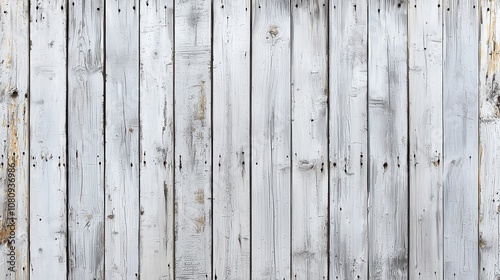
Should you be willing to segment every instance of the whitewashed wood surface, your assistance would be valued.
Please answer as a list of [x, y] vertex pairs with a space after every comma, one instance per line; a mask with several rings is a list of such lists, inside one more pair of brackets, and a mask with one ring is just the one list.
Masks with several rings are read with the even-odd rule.
[[409, 205], [409, 240], [410, 248], [416, 248], [409, 251], [409, 275], [418, 275], [423, 279], [443, 279], [443, 156], [443, 130], [442, 126], [443, 98], [442, 76], [443, 54], [442, 16], [445, 9], [439, 4], [432, 0], [421, 1], [413, 0], [408, 3], [408, 43], [409, 59], [408, 63], [409, 103], [409, 189], [409, 195], [411, 199]]
[[105, 121], [104, 125], [105, 131], [105, 169], [104, 254], [105, 269], [104, 278], [109, 279], [134, 279], [138, 277], [139, 267], [139, 122], [139, 10], [135, 3], [125, 0], [106, 1], [105, 12], [105, 94], [104, 101]]
[[500, 72], [498, 61], [500, 53], [499, 45], [500, 39], [500, 24], [497, 13], [500, 12], [500, 1], [481, 1], [481, 8], [479, 16], [481, 17], [480, 41], [479, 104], [479, 129], [480, 133], [479, 158], [479, 181], [480, 185], [479, 210], [479, 271], [481, 279], [495, 279], [500, 277], [500, 240], [499, 236], [500, 230], [500, 172], [500, 142], [498, 141], [500, 133], [500, 88], [496, 77]]
[[104, 10], [102, 1], [76, 1], [74, 5], [69, 5], [68, 38], [68, 165], [68, 243], [69, 279], [98, 279], [104, 277], [104, 123], [103, 105], [104, 99]]
[[30, 149], [29, 212], [29, 265], [30, 279], [64, 279], [67, 275], [68, 256], [67, 243], [67, 235], [68, 231], [67, 218], [68, 201], [67, 192], [67, 82], [67, 11], [68, 7], [65, 0], [39, 2], [30, 1], [30, 23], [29, 88], [30, 116], [29, 121]]
[[369, 169], [368, 173], [369, 197], [369, 235], [368, 239], [369, 253], [369, 277], [373, 279], [408, 279], [408, 172], [407, 157], [408, 139], [407, 48], [407, 4], [400, 1], [390, 0], [369, 0], [368, 55], [368, 131]]
[[0, 119], [0, 136], [3, 140], [0, 144], [0, 184], [2, 188], [0, 195], [0, 236], [2, 261], [0, 267], [0, 276], [4, 278], [25, 279], [29, 277], [29, 245], [28, 241], [29, 229], [29, 196], [28, 192], [29, 174], [29, 68], [29, 1], [12, 1], [0, 1], [0, 10], [3, 14], [0, 18]]
[[351, 2], [338, 0], [330, 2], [329, 55], [329, 162], [330, 198], [329, 205], [330, 247], [329, 254], [330, 260], [329, 279], [368, 279], [368, 274], [368, 173], [368, 109], [367, 105], [368, 71], [368, 39], [367, 35], [368, 27], [368, 0], [358, 0]]
[[291, 279], [291, 140], [291, 82], [290, 69], [291, 57], [290, 2], [286, 0], [273, 1], [259, 0], [252, 0], [252, 32], [251, 67], [252, 71], [251, 118], [251, 223], [251, 279]]
[[0, 279], [496, 279], [500, 279], [500, 129], [499, 45], [498, 0], [248, 0], [240, 1], [180, 0], [0, 0], [0, 138]]

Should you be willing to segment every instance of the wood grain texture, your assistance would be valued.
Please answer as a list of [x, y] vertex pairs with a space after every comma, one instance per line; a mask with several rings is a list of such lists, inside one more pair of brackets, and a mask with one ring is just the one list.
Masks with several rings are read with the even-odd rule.
[[292, 91], [292, 262], [292, 276], [298, 279], [326, 279], [328, 272], [328, 170], [327, 166], [328, 154], [328, 55], [327, 51], [328, 41], [328, 12], [327, 1], [320, 0], [312, 1], [292, 0], [292, 63], [291, 67]]
[[67, 151], [66, 116], [66, 104], [67, 98], [66, 77], [66, 1], [57, 1], [31, 2], [30, 11], [30, 39], [31, 43], [30, 66], [30, 154], [31, 158], [30, 175], [30, 197], [37, 197], [30, 200], [30, 279], [63, 279], [67, 273], [67, 256], [66, 251], [67, 239], [67, 217], [66, 208], [67, 182], [66, 155]]
[[480, 120], [479, 124], [480, 134], [479, 156], [480, 196], [479, 221], [479, 265], [480, 279], [500, 279], [500, 207], [499, 182], [500, 178], [498, 171], [500, 167], [500, 142], [498, 141], [500, 133], [500, 124], [499, 120], [500, 114], [499, 84], [496, 77], [500, 72], [498, 61], [500, 54], [499, 44], [500, 40], [500, 25], [497, 14], [500, 10], [500, 2], [483, 0], [481, 4], [480, 53], [480, 68], [479, 72], [480, 86], [479, 102], [480, 110]]
[[251, 160], [252, 168], [251, 172], [252, 180], [252, 233], [252, 279], [291, 279], [291, 237], [290, 233], [291, 219], [291, 168], [291, 119], [290, 54], [291, 50], [290, 15], [290, 1], [286, 0], [274, 1], [252, 0], [252, 111], [252, 132], [251, 136], [252, 156]]
[[367, 33], [368, 29], [367, 20], [368, 2], [364, 0], [349, 1], [338, 0], [330, 2], [329, 13], [330, 24], [329, 49], [329, 85], [330, 93], [329, 110], [329, 138], [330, 202], [330, 256], [331, 266], [329, 272], [329, 279], [368, 279], [368, 215], [367, 208], [368, 200], [367, 177], [367, 143], [368, 139], [367, 128], [367, 87], [368, 79], [367, 66]]
[[68, 167], [68, 235], [69, 279], [102, 279], [104, 275], [104, 125], [103, 113], [104, 97], [104, 70], [103, 66], [104, 58], [104, 2], [99, 0], [89, 1], [76, 0], [69, 6], [68, 37], [68, 151], [69, 158]]
[[175, 251], [175, 279], [212, 279], [212, 273], [212, 167], [211, 126], [212, 122], [211, 99], [211, 67], [212, 63], [211, 42], [211, 30], [212, 18], [211, 1], [207, 0], [188, 1], [184, 0], [175, 0], [175, 7], [175, 118]]
[[213, 240], [214, 276], [218, 279], [250, 279], [250, 145], [250, 4], [250, 0], [244, 1], [214, 1], [213, 11], [213, 100], [217, 100], [217, 110], [213, 110], [213, 164], [214, 168], [213, 177]]
[[368, 85], [369, 149], [369, 270], [371, 279], [406, 279], [408, 275], [408, 207], [407, 122], [407, 6], [405, 2], [397, 0], [369, 0], [369, 31], [368, 66], [369, 80]]
[[139, 9], [137, 1], [117, 0], [119, 1], [106, 1], [105, 14], [106, 53], [105, 68], [106, 73], [105, 94], [105, 221], [105, 279], [137, 279], [139, 271], [139, 123]]
[[29, 214], [28, 210], [29, 156], [28, 151], [29, 129], [29, 101], [28, 97], [29, 83], [29, 26], [28, 1], [9, 1], [0, 1], [0, 62], [0, 136], [3, 140], [0, 144], [0, 201], [0, 250], [1, 257], [0, 266], [0, 275], [4, 279], [27, 279], [29, 272], [28, 256], [29, 252], [28, 241], [28, 224]]
[[442, 14], [445, 9], [438, 2], [431, 0], [420, 1], [412, 0], [408, 4], [408, 21], [409, 107], [409, 184], [410, 203], [409, 208], [409, 242], [410, 246], [409, 257], [409, 273], [411, 279], [443, 279], [443, 150], [442, 109], [443, 104], [442, 81], [443, 52], [442, 21]]
[[174, 231], [173, 218], [174, 213], [173, 186], [174, 143], [173, 134], [173, 88], [173, 1], [162, 1], [142, 1], [140, 5], [140, 154], [141, 160], [140, 177], [140, 274], [142, 279], [174, 279], [173, 270], [174, 266], [173, 251], [174, 240], [173, 235]]
[[444, 207], [444, 279], [475, 279], [478, 275], [478, 144], [478, 73], [479, 58], [478, 42], [479, 38], [478, 17], [479, 8], [475, 0], [457, 1], [445, 0], [445, 5], [443, 35], [444, 40], [443, 93], [444, 177], [443, 201]]

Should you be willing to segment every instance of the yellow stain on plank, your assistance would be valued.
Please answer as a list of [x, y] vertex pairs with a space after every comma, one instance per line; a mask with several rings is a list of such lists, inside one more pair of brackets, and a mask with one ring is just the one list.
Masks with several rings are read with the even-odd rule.
[[488, 76], [492, 76], [495, 72], [498, 67], [498, 61], [500, 53], [499, 45], [496, 41], [496, 22], [497, 20], [496, 15], [496, 11], [494, 5], [490, 8], [490, 21], [486, 27], [488, 31], [488, 46], [490, 53], [488, 53], [490, 57], [489, 56], [488, 63]]
[[206, 115], [206, 100], [205, 85], [205, 81], [201, 81], [200, 86], [199, 84], [200, 89], [199, 106], [198, 116], [198, 120], [202, 121], [205, 119]]

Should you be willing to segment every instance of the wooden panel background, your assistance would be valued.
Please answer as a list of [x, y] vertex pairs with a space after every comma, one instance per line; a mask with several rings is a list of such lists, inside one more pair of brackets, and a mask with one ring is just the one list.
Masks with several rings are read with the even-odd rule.
[[0, 279], [426, 279], [500, 279], [500, 88], [496, 75], [500, 73], [499, 0], [236, 0], [53, 0], [49, 1], [1, 0], [0, 5], [0, 138]]

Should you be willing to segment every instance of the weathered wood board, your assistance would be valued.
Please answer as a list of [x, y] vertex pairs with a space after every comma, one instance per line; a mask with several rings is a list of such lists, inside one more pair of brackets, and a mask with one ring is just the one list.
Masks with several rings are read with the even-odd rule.
[[291, 58], [290, 1], [286, 0], [272, 1], [252, 0], [252, 41], [251, 62], [252, 66], [251, 125], [251, 206], [251, 259], [252, 269], [251, 274], [254, 279], [291, 279], [291, 149], [291, 95], [290, 72]]
[[250, 274], [250, 97], [250, 0], [244, 1], [216, 1], [213, 6], [213, 100], [217, 100], [217, 110], [213, 111], [213, 188], [213, 275], [219, 279], [248, 279]]
[[105, 119], [105, 246], [105, 279], [138, 279], [139, 267], [139, 28], [139, 10], [137, 1], [117, 0], [119, 1], [106, 1], [105, 12]]
[[291, 38], [292, 52], [291, 57], [292, 109], [292, 183], [292, 276], [297, 279], [326, 279], [328, 272], [328, 151], [328, 29], [328, 2], [324, 0], [312, 1], [292, 0], [292, 17]]
[[445, 9], [439, 4], [432, 0], [421, 1], [413, 0], [408, 3], [408, 54], [409, 124], [409, 218], [409, 276], [418, 275], [423, 279], [443, 279], [443, 273], [443, 139], [442, 117], [443, 95], [443, 84], [442, 80], [443, 54], [442, 14]]
[[368, 153], [368, 126], [367, 97], [368, 75], [367, 62], [368, 46], [367, 23], [368, 2], [364, 0], [349, 1], [338, 0], [330, 2], [329, 10], [329, 130], [329, 179], [330, 183], [329, 198], [329, 211], [330, 215], [329, 228], [329, 256], [330, 260], [329, 279], [366, 279], [368, 275], [368, 188], [367, 183]]
[[0, 232], [0, 276], [5, 279], [26, 279], [29, 275], [29, 249], [28, 240], [29, 202], [28, 198], [29, 168], [29, 54], [29, 6], [28, 1], [1, 1], [0, 6], [1, 13], [0, 20], [0, 136], [4, 141], [0, 141]]
[[407, 3], [395, 0], [370, 0], [369, 4], [368, 55], [368, 97], [369, 171], [368, 175], [369, 195], [369, 278], [378, 279], [406, 279], [408, 275], [408, 176], [407, 155], [408, 141], [407, 62]]
[[212, 82], [212, 43], [211, 39], [212, 23], [212, 12], [211, 1], [205, 0], [187, 1], [175, 0], [175, 55], [174, 113], [175, 141], [175, 244], [175, 279], [212, 279], [212, 203], [212, 129]]
[[499, 45], [500, 39], [500, 24], [497, 14], [500, 10], [500, 1], [481, 1], [480, 19], [481, 18], [480, 38], [479, 107], [480, 120], [479, 125], [480, 132], [479, 161], [480, 204], [479, 213], [479, 267], [480, 279], [497, 279], [500, 275], [500, 194], [499, 174], [500, 166], [500, 141], [498, 141], [500, 134], [500, 124], [499, 120], [500, 114], [499, 101], [500, 89], [496, 75], [500, 74], [500, 68], [498, 62], [500, 51]]
[[67, 101], [67, 19], [66, 15], [68, 7], [66, 1], [58, 0], [56, 1], [30, 2], [30, 95], [30, 132], [30, 181], [29, 194], [31, 198], [29, 207], [30, 213], [29, 223], [30, 233], [29, 239], [30, 249], [30, 279], [62, 279], [66, 277], [68, 260], [67, 249], [67, 159], [66, 155], [67, 151], [66, 111]]
[[458, 1], [444, 0], [443, 33], [443, 148], [444, 161], [443, 188], [444, 275], [444, 279], [474, 279], [479, 275], [478, 258], [479, 245], [478, 240], [478, 211], [479, 207], [478, 166], [478, 107], [479, 83], [478, 79], [479, 37], [478, 18], [479, 8], [475, 0]]
[[140, 241], [139, 272], [142, 279], [174, 279], [173, 271], [174, 267], [174, 226], [173, 222], [174, 208], [174, 181], [173, 173], [174, 169], [173, 106], [174, 73], [173, 58], [174, 37], [173, 30], [173, 2], [166, 0], [161, 1], [140, 1], [140, 39], [140, 140]]
[[104, 5], [103, 1], [79, 1], [69, 6], [68, 37], [68, 174], [68, 242], [69, 279], [102, 279], [104, 275], [104, 118], [103, 110], [104, 104]]

